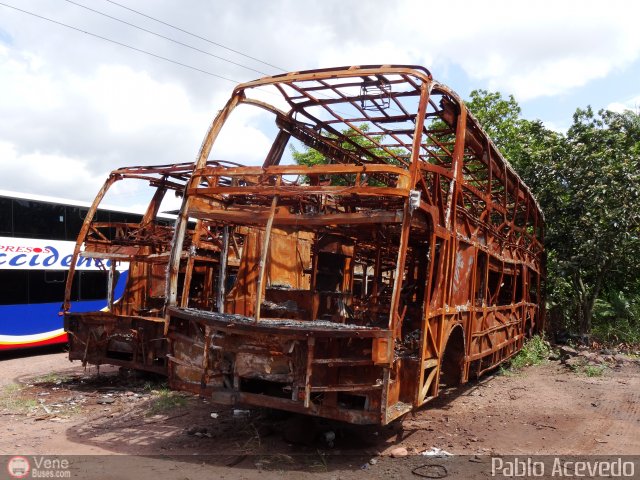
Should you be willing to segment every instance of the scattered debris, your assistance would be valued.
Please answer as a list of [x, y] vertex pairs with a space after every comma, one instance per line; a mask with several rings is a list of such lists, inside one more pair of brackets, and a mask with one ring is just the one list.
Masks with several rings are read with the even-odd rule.
[[437, 464], [427, 464], [415, 468], [411, 471], [414, 475], [425, 478], [436, 479], [444, 478], [448, 476], [448, 471], [445, 466]]
[[408, 454], [408, 450], [404, 447], [396, 447], [389, 452], [389, 456], [394, 457], [392, 458], [406, 457]]
[[453, 456], [453, 454], [437, 447], [431, 447], [431, 448], [422, 452], [421, 451], [421, 455], [430, 457], [443, 458], [449, 457]]

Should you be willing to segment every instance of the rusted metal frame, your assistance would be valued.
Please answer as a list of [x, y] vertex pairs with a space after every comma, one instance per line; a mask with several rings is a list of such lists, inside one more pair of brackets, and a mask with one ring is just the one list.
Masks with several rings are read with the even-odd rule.
[[[102, 242], [109, 243], [112, 241], [106, 237], [98, 228], [104, 228], [109, 226], [111, 224], [108, 222], [95, 222], [90, 225], [89, 232], [96, 235], [100, 238], [96, 239], [91, 239], [91, 241], [98, 242]], [[88, 239], [87, 235], [84, 239]]]
[[[452, 158], [454, 154], [447, 149], [444, 143], [439, 141], [436, 136], [433, 135], [431, 130], [425, 129], [425, 133], [429, 140], [431, 140], [435, 146], [443, 151], [447, 158]], [[431, 149], [427, 148], [427, 145], [425, 144], [424, 148], [426, 152], [430, 157], [434, 159], [440, 164], [444, 164], [444, 163], [437, 154], [431, 151]]]
[[269, 247], [273, 223], [279, 197], [276, 193], [273, 198], [268, 219], [266, 225], [260, 259], [258, 266], [259, 272], [257, 282], [257, 288], [255, 304], [255, 323], [259, 322], [262, 299], [263, 282], [264, 282], [266, 266], [267, 256], [269, 253]]
[[110, 265], [108, 277], [107, 302], [107, 307], [110, 312], [113, 308], [114, 298], [114, 286], [116, 265], [116, 261], [112, 260]]
[[[365, 164], [361, 165], [339, 164], [318, 165], [312, 167], [300, 165], [277, 165], [266, 167], [260, 167], [254, 166], [227, 168], [225, 167], [207, 167], [200, 169], [196, 169], [193, 174], [194, 177], [207, 176], [272, 176], [295, 175], [333, 174], [356, 173], [386, 173], [395, 174], [399, 176], [410, 176], [406, 169], [392, 165], [383, 164]], [[199, 188], [195, 187], [191, 190]]]
[[471, 342], [474, 324], [474, 315], [478, 309], [475, 305], [477, 296], [476, 295], [476, 291], [478, 287], [478, 275], [485, 273], [478, 271], [479, 264], [478, 260], [479, 252], [482, 252], [477, 247], [477, 242], [473, 242], [472, 247], [474, 250], [473, 264], [471, 274], [471, 285], [470, 290], [471, 304], [472, 306], [467, 316], [467, 324], [462, 326], [465, 330], [465, 339], [468, 339], [464, 346], [465, 355], [463, 379], [465, 382], [468, 378], [470, 366], [471, 362], [467, 359], [471, 353], [472, 343]]
[[339, 358], [314, 358], [312, 363], [315, 365], [325, 365], [328, 367], [353, 366], [366, 366], [375, 365], [371, 358], [363, 359]]
[[[329, 108], [325, 105], [319, 104], [318, 106], [323, 107], [328, 113], [360, 135], [385, 152], [391, 157], [406, 165], [408, 164], [396, 155], [393, 151], [389, 150], [385, 145], [381, 144], [376, 140], [356, 126], [350, 119], [345, 119], [335, 111]], [[311, 115], [305, 109], [298, 109], [296, 106], [295, 111], [303, 113], [306, 116], [315, 120], [333, 133], [337, 135], [339, 139], [345, 140], [358, 149], [359, 144], [332, 127], [324, 121], [322, 121]], [[312, 102], [318, 102], [318, 99], [304, 91], [292, 83], [291, 87], [305, 94]], [[368, 152], [368, 155], [379, 160], [383, 160], [381, 158], [374, 155], [368, 150], [363, 149]]]
[[360, 328], [333, 328], [317, 325], [313, 322], [307, 321], [299, 321], [297, 326], [284, 326], [278, 323], [274, 324], [266, 319], [257, 323], [247, 316], [246, 321], [240, 322], [229, 314], [214, 317], [211, 312], [199, 313], [177, 307], [167, 307], [167, 314], [174, 317], [190, 321], [204, 321], [219, 331], [232, 334], [239, 334], [247, 336], [259, 336], [265, 334], [273, 334], [294, 340], [306, 340], [310, 337], [324, 338], [328, 337], [336, 339], [343, 338], [390, 338], [390, 331], [386, 329], [364, 327]]
[[[175, 191], [179, 191], [183, 189], [184, 184], [176, 181], [168, 180], [169, 176], [164, 176], [159, 179], [156, 178], [148, 180], [150, 186], [155, 188], [162, 187], [168, 189], [174, 190]], [[181, 179], [176, 179], [186, 183], [188, 179], [183, 179], [179, 178]]]
[[70, 263], [65, 286], [65, 296], [62, 308], [63, 312], [69, 312], [71, 304], [70, 301], [71, 297], [72, 283], [78, 258], [82, 245], [86, 238], [92, 221], [100, 204], [108, 190], [118, 179], [118, 175], [110, 175], [103, 185], [86, 214], [76, 242]]
[[[300, 109], [297, 105], [292, 107], [292, 112], [299, 113], [305, 116], [311, 120], [317, 125], [331, 133], [337, 137], [336, 139], [341, 143], [345, 141], [351, 145], [358, 152], [373, 159], [376, 163], [384, 163], [381, 158], [374, 154], [369, 150], [363, 147], [351, 138], [345, 135], [340, 131], [336, 129], [327, 121], [321, 120], [304, 109]], [[327, 112], [341, 123], [346, 125], [359, 133], [359, 135], [371, 141], [378, 146], [378, 144], [362, 131], [349, 123], [336, 112], [325, 106], [316, 104], [317, 100], [316, 98], [305, 93], [305, 94], [311, 101], [313, 106], [322, 106]], [[301, 92], [305, 92], [298, 87], [291, 84], [290, 87]], [[391, 151], [386, 151], [389, 155], [395, 158]]]
[[[458, 314], [456, 313], [443, 313], [439, 327], [438, 348], [439, 355], [438, 356], [438, 365], [435, 369], [434, 377], [433, 381], [434, 385], [434, 395], [439, 394], [440, 373], [441, 375], [442, 360], [448, 339], [449, 339], [450, 332], [455, 324]], [[446, 333], [448, 329], [449, 333]]]
[[382, 384], [345, 384], [343, 385], [312, 386], [310, 388], [310, 392], [354, 392], [374, 390], [378, 390], [382, 389]]
[[501, 323], [488, 328], [486, 327], [482, 330], [474, 332], [470, 338], [483, 337], [488, 335], [494, 332], [510, 327], [518, 325], [521, 321], [521, 317], [516, 317], [515, 321], [507, 318], [498, 311], [487, 309], [489, 313], [490, 312], [494, 313], [495, 318]]
[[[427, 344], [430, 343], [433, 350], [437, 355], [439, 351], [435, 341], [434, 334], [431, 330], [431, 294], [434, 289], [432, 285], [435, 280], [433, 276], [435, 265], [436, 236], [434, 232], [431, 236], [429, 249], [430, 255], [428, 278], [425, 293], [424, 303], [425, 305], [421, 328], [420, 353], [420, 366], [418, 374], [415, 404], [420, 405], [425, 402], [426, 392], [424, 390], [424, 385], [428, 389], [430, 385], [429, 378], [425, 379], [426, 362], [430, 360], [425, 358], [428, 350]], [[435, 375], [435, 368], [431, 374]], [[437, 366], [438, 359], [433, 367]]]
[[378, 304], [380, 287], [380, 283], [382, 272], [382, 247], [380, 242], [376, 242], [376, 253], [374, 267], [374, 280], [372, 290], [372, 296], [374, 305]]
[[[398, 147], [402, 147], [408, 150], [408, 145], [400, 140], [395, 134], [393, 130], [384, 129], [378, 125], [376, 121], [359, 105], [358, 101], [354, 102], [340, 91], [335, 92], [343, 99], [348, 102], [358, 111], [363, 115], [363, 119], [350, 119], [351, 122], [355, 123], [361, 121], [367, 121], [377, 126], [383, 131], [378, 134], [377, 132], [367, 132], [369, 137], [372, 138], [379, 135], [383, 136], [388, 135], [398, 142]], [[376, 108], [382, 113], [384, 117], [380, 117], [380, 121], [396, 121], [391, 119], [392, 117], [379, 107]], [[410, 118], [405, 117], [402, 120], [406, 122], [416, 121], [414, 116], [410, 116]], [[418, 89], [414, 92], [409, 92], [414, 96], [419, 96], [419, 91]], [[361, 95], [357, 100], [362, 101], [363, 97]], [[393, 95], [394, 99], [397, 96], [403, 96], [399, 94]], [[383, 98], [382, 94], [376, 98]], [[333, 122], [326, 122], [327, 124], [331, 124]], [[321, 82], [323, 85], [327, 82]], [[381, 142], [380, 145], [384, 145]]]
[[144, 174], [148, 175], [153, 174], [160, 174], [162, 175], [169, 174], [173, 176], [178, 175], [181, 173], [188, 174], [193, 168], [193, 162], [181, 162], [183, 163], [144, 166], [131, 166], [120, 168], [113, 170], [112, 174], [117, 175], [121, 175], [125, 177], [136, 174]]
[[311, 379], [313, 371], [313, 366], [315, 343], [315, 337], [310, 336], [307, 341], [307, 356], [305, 374], [305, 384], [304, 389], [305, 393], [304, 398], [304, 407], [309, 408], [311, 404]]
[[[457, 229], [456, 218], [456, 206], [459, 193], [459, 182], [463, 180], [462, 175], [462, 171], [464, 159], [464, 150], [467, 112], [464, 103], [460, 102], [458, 106], [459, 109], [456, 128], [456, 140], [454, 145], [452, 170], [454, 174], [450, 183], [447, 201], [447, 209], [445, 213], [445, 228], [450, 231]], [[458, 248], [458, 241], [456, 236], [450, 233], [448, 240], [445, 244], [447, 262], [445, 263], [446, 267], [445, 281], [443, 285], [446, 293], [443, 297], [445, 303], [449, 305], [453, 287], [453, 280], [450, 274], [455, 268], [455, 259]], [[439, 352], [443, 352], [446, 344], [444, 344], [444, 335], [447, 322], [443, 314], [440, 336]], [[440, 368], [438, 368], [434, 381], [438, 382], [440, 375]]]
[[352, 67], [347, 69], [343, 68], [335, 68], [312, 70], [272, 76], [259, 79], [238, 85], [234, 90], [234, 94], [249, 89], [261, 86], [284, 84], [288, 85], [292, 82], [299, 82], [314, 81], [320, 78], [326, 78], [330, 71], [331, 77], [336, 79], [348, 77], [357, 77], [383, 75], [406, 75], [418, 78], [423, 81], [427, 82], [432, 81], [432, 76], [430, 72], [423, 67], [418, 66], [380, 65], [370, 65], [372, 66]]
[[[325, 140], [315, 132], [307, 128], [302, 124], [290, 118], [290, 116], [273, 106], [264, 102], [255, 99], [245, 98], [240, 103], [253, 105], [266, 110], [276, 115], [278, 121], [287, 125], [292, 131], [288, 132], [306, 144], [305, 139], [295, 132], [299, 131], [313, 138], [317, 141], [322, 143]], [[361, 159], [351, 152], [344, 150], [337, 145], [332, 144], [332, 148], [339, 150], [342, 156], [351, 157], [354, 163], [361, 163]], [[326, 123], [312, 116], [306, 112], [302, 112], [319, 125]], [[358, 152], [361, 148], [357, 143], [355, 146]], [[364, 148], [361, 152], [367, 152]], [[315, 148], [316, 145], [309, 145]], [[333, 130], [332, 131], [337, 133], [337, 131]]]
[[[499, 344], [493, 345], [491, 349], [482, 351], [469, 356], [468, 360], [471, 361], [477, 360], [483, 358], [492, 354], [511, 344], [520, 340], [525, 336], [522, 334], [518, 334], [514, 336], [505, 340]], [[490, 368], [495, 368], [501, 361], [497, 364], [492, 364]]]
[[218, 277], [218, 282], [216, 294], [216, 299], [217, 309], [219, 313], [224, 313], [224, 306], [225, 288], [229, 247], [230, 228], [227, 224], [223, 227], [222, 240], [222, 248], [220, 253], [220, 257]]
[[157, 216], [159, 209], [168, 189], [166, 182], [166, 177], [163, 177], [163, 179], [160, 179], [155, 192], [141, 220], [139, 227], [144, 228], [151, 224]]
[[[384, 94], [360, 95], [352, 97], [345, 95], [341, 89], [350, 85], [342, 85], [338, 88], [331, 87], [323, 80], [316, 80], [322, 85], [326, 86], [325, 90], [331, 90], [340, 98], [333, 98], [329, 97], [325, 99], [318, 99], [309, 94], [309, 92], [317, 92], [321, 91], [320, 89], [308, 88], [301, 89], [306, 93], [305, 97], [310, 100], [294, 104], [298, 108], [306, 108], [310, 106], [322, 106], [346, 103], [350, 104], [368, 118], [368, 116], [363, 109], [356, 104], [364, 100], [377, 100], [385, 98], [406, 97], [419, 96], [419, 88], [414, 91], [407, 91]], [[351, 86], [362, 86], [364, 82], [354, 82]], [[394, 82], [395, 85], [403, 82]]]
[[452, 170], [454, 174], [450, 186], [448, 194], [445, 216], [445, 228], [451, 228], [451, 219], [453, 207], [455, 203], [455, 197], [458, 192], [457, 184], [460, 180], [462, 176], [462, 171], [464, 150], [467, 112], [466, 107], [463, 102], [458, 104], [459, 109], [456, 130], [456, 139], [452, 159]]
[[[477, 173], [480, 172], [484, 173], [485, 170], [482, 167], [486, 168], [486, 165], [472, 152], [466, 154], [467, 160], [464, 161], [463, 174], [464, 179], [466, 183], [470, 185], [470, 180], [480, 185], [484, 184], [484, 180], [477, 177]], [[473, 171], [468, 167], [473, 166], [471, 165], [480, 167], [477, 170]]]
[[[342, 148], [341, 142], [337, 142], [338, 138], [329, 140], [302, 124], [286, 119], [287, 124], [291, 134], [306, 145], [312, 147], [331, 159], [338, 162], [344, 162], [344, 159], [350, 159], [355, 165], [362, 164], [375, 163], [379, 158], [370, 159], [370, 152], [358, 144], [352, 144], [355, 151], [350, 151]], [[325, 123], [309, 114], [305, 113], [310, 119], [320, 126]], [[332, 128], [326, 128], [326, 124], [323, 128], [336, 136], [340, 133]], [[359, 157], [355, 152], [359, 152], [364, 158]]]
[[350, 423], [363, 425], [380, 423], [379, 412], [372, 412], [336, 407], [330, 407], [311, 403], [307, 409], [303, 403], [297, 401], [284, 398], [271, 397], [267, 395], [257, 394], [245, 392], [223, 392], [223, 394], [231, 396], [239, 404], [260, 406], [268, 408], [285, 410], [308, 415], [320, 416]]
[[[400, 327], [396, 323], [401, 321], [396, 319], [400, 298], [401, 285], [403, 280], [404, 266], [406, 259], [406, 253], [411, 221], [411, 213], [408, 199], [406, 200], [403, 223], [401, 229], [401, 234], [395, 280], [390, 307], [389, 328], [397, 334]], [[420, 100], [413, 140], [411, 165], [410, 174], [410, 182], [411, 188], [414, 188], [419, 172], [419, 150], [422, 142], [422, 138], [425, 116], [431, 90], [431, 83], [422, 83], [421, 88]], [[386, 395], [389, 388], [389, 370], [387, 367], [386, 372], [383, 394], [384, 402], [382, 402], [383, 418], [387, 417]], [[421, 356], [420, 378], [424, 377], [423, 360]], [[421, 391], [422, 384], [420, 384], [419, 391]], [[427, 305], [424, 312], [428, 311]], [[425, 334], [423, 329], [421, 336]]]
[[[359, 87], [364, 83], [361, 81], [357, 81], [338, 83], [333, 84], [327, 83], [327, 78], [321, 79], [318, 77], [314, 79], [321, 86], [306, 86], [303, 88], [307, 91], [320, 92], [322, 94], [328, 90], [336, 91], [352, 87]], [[392, 85], [397, 85], [406, 83], [406, 80], [396, 79], [397, 80], [392, 80], [381, 74], [377, 74], [375, 78], [383, 77], [385, 82]], [[353, 75], [353, 77], [362, 78], [357, 75]], [[333, 75], [330, 79], [334, 80]], [[305, 98], [303, 97], [294, 97], [297, 98]]]
[[[383, 132], [378, 133], [387, 133], [383, 131], [385, 130], [389, 131], [389, 130], [377, 124], [392, 123], [411, 122], [415, 119], [415, 114], [403, 113], [403, 115], [392, 115], [378, 116], [374, 117], [363, 114], [365, 116], [352, 118], [349, 120], [356, 122], [369, 122], [377, 125]], [[332, 124], [340, 123], [339, 120], [328, 120], [327, 123]], [[390, 131], [396, 131], [395, 129]]]
[[[397, 317], [407, 252], [412, 215], [409, 203], [409, 198], [405, 203], [401, 233], [398, 250], [398, 256], [394, 286], [390, 306], [389, 329], [395, 331], [397, 327], [396, 322], [401, 321]], [[421, 87], [421, 92], [413, 142], [409, 184], [411, 189], [416, 187], [419, 165], [418, 154], [423, 131], [424, 118], [431, 88], [431, 84], [424, 83]]]
[[[196, 346], [194, 347], [204, 348], [205, 344], [198, 339], [175, 331], [171, 331], [170, 335], [174, 339], [182, 341], [189, 345]], [[191, 363], [186, 363], [195, 368], [202, 368], [195, 364]], [[194, 321], [189, 323], [195, 323]], [[197, 329], [197, 324], [195, 324], [195, 325]]]
[[444, 214], [445, 214], [442, 188], [441, 181], [441, 177], [440, 173], [436, 172], [432, 172], [433, 174], [432, 191], [431, 196], [438, 211], [438, 214], [433, 223], [437, 227], [444, 227]]
[[299, 186], [258, 186], [236, 187], [203, 187], [194, 189], [190, 189], [189, 194], [208, 195], [259, 195], [270, 196], [278, 194], [284, 197], [294, 197], [308, 195], [350, 195], [382, 197], [385, 196], [395, 196], [408, 197], [408, 190], [400, 187], [373, 187], [343, 186], [313, 186], [301, 185]]
[[[168, 264], [166, 293], [167, 305], [175, 305], [177, 298], [177, 286], [181, 255], [188, 222], [188, 215], [191, 196], [185, 193], [194, 180], [192, 176], [185, 188], [185, 192], [180, 212], [176, 220], [172, 245], [171, 253]], [[193, 169], [200, 169], [205, 166], [214, 141], [217, 137], [224, 123], [241, 99], [241, 95], [238, 93], [232, 96], [225, 106], [218, 114], [213, 121], [201, 146], [197, 161]], [[167, 316], [165, 324], [165, 333], [167, 333], [169, 322], [169, 317]]]
[[[397, 111], [399, 110], [403, 115], [407, 116], [411, 115], [413, 118], [413, 115], [409, 113], [409, 112], [399, 100], [399, 98], [404, 98], [397, 95], [395, 95], [391, 97], [393, 104], [397, 107]], [[417, 84], [413, 86], [418, 90]]]
[[[401, 210], [387, 211], [369, 211], [350, 213], [343, 213], [295, 214], [285, 212], [277, 213], [274, 218], [274, 225], [298, 225], [313, 226], [356, 225], [377, 223], [381, 224], [401, 223], [404, 215]], [[196, 207], [189, 210], [189, 215], [197, 219], [210, 220], [216, 220], [254, 225], [263, 224], [269, 215], [260, 210], [253, 213], [249, 210], [225, 210], [207, 211], [197, 208], [198, 202], [195, 198], [192, 205]]]
[[[384, 128], [377, 123], [383, 123], [383, 121], [396, 121], [394, 120], [403, 117], [394, 117], [386, 116], [388, 117], [372, 118], [361, 118], [351, 119], [351, 122], [357, 123], [355, 122], [367, 121], [378, 127], [381, 132], [369, 131], [367, 132], [370, 137], [381, 136], [381, 137], [388, 136], [397, 142], [394, 144], [390, 143], [380, 144], [390, 148], [402, 148], [410, 152], [409, 144], [399, 138], [397, 130], [393, 129], [393, 130]], [[404, 118], [403, 121], [411, 123], [411, 122], [415, 123], [415, 116], [412, 115], [408, 118]], [[328, 125], [334, 122], [326, 122]], [[368, 150], [378, 147], [370, 147]], [[396, 155], [395, 156], [396, 159], [401, 158]], [[406, 165], [408, 162], [402, 162]], [[367, 115], [364, 112], [363, 110], [363, 115]], [[362, 110], [358, 107], [359, 110]], [[409, 140], [411, 140], [410, 136]]]
[[190, 294], [190, 288], [195, 260], [195, 250], [200, 242], [201, 234], [201, 226], [202, 220], [198, 220], [194, 234], [192, 238], [192, 244], [194, 251], [188, 254], [183, 283], [182, 297], [181, 298], [180, 305], [184, 307], [188, 307], [188, 302]]
[[425, 169], [421, 166], [419, 173], [419, 182], [421, 186], [422, 184], [423, 190], [424, 195], [425, 194], [426, 198], [428, 201], [427, 203], [431, 206], [435, 205], [434, 199], [432, 197], [432, 193], [429, 188], [425, 180], [423, 173], [423, 172], [427, 170]]
[[201, 385], [207, 385], [209, 377], [208, 372], [208, 368], [210, 351], [212, 340], [212, 330], [210, 326], [206, 325], [205, 327], [204, 338], [203, 352], [202, 361], [202, 368]]
[[292, 135], [284, 130], [280, 130], [277, 135], [276, 139], [273, 144], [263, 163], [263, 167], [266, 167], [279, 164], [288, 142], [291, 136]]

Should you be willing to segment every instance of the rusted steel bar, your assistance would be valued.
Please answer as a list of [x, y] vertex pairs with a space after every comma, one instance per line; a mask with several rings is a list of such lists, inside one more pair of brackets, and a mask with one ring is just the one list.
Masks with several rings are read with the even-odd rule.
[[224, 314], [224, 301], [227, 266], [229, 251], [229, 226], [223, 226], [222, 243], [222, 249], [220, 255], [220, 260], [218, 276], [218, 284], [216, 294], [217, 311]]
[[311, 390], [312, 392], [311, 380], [313, 368], [315, 341], [315, 337], [309, 337], [307, 344], [307, 357], [305, 377], [305, 383], [304, 406], [305, 408], [309, 408], [311, 403]]
[[258, 266], [259, 273], [258, 274], [256, 298], [255, 311], [255, 319], [256, 323], [260, 320], [260, 316], [262, 297], [262, 289], [265, 276], [266, 260], [269, 253], [269, 247], [274, 217], [279, 197], [278, 195], [274, 195], [272, 201], [268, 219], [266, 225], [260, 259]]

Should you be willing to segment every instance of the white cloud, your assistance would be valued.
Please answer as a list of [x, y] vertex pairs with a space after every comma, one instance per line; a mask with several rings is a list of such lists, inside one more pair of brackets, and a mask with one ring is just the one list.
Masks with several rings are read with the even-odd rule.
[[626, 110], [630, 110], [636, 112], [640, 112], [640, 95], [631, 98], [623, 101], [617, 102], [613, 102], [606, 106], [606, 109], [609, 110], [620, 113], [622, 113]]
[[25, 154], [18, 153], [14, 145], [5, 141], [0, 141], [0, 169], [2, 173], [0, 177], [0, 189], [9, 190], [19, 190], [27, 192], [51, 194], [55, 196], [76, 199], [88, 199], [94, 196], [106, 177], [106, 173], [98, 177], [88, 170], [82, 159], [72, 158], [59, 155], [36, 152]]
[[205, 124], [210, 116], [206, 111], [198, 111], [194, 109], [186, 92], [177, 84], [157, 81], [151, 78], [147, 72], [136, 71], [129, 67], [118, 65], [99, 66], [95, 74], [90, 77], [73, 76], [70, 87], [83, 97], [95, 111], [96, 115], [104, 117], [110, 130], [115, 133], [138, 133], [143, 130], [151, 130], [159, 126], [170, 127], [194, 127]]
[[[351, 2], [328, 0], [322, 2], [230, 0], [215, 2], [192, 0], [189, 9], [168, 0], [138, 0], [134, 8], [289, 70], [296, 70], [354, 64], [403, 63], [425, 65], [439, 79], [449, 72], [465, 71], [474, 86], [514, 94], [519, 101], [566, 94], [597, 79], [621, 74], [640, 58], [640, 3], [613, 0], [603, 2], [542, 0], [534, 2], [452, 0], [438, 3], [413, 0]], [[170, 163], [194, 160], [213, 115], [223, 106], [233, 87], [231, 83], [90, 37], [0, 6], [0, 140], [4, 154], [0, 159], [0, 187], [69, 196], [69, 190], [81, 199], [90, 200], [107, 171], [122, 165]], [[222, 76], [247, 82], [262, 75], [188, 50], [66, 3], [22, 0], [19, 7]], [[270, 115], [242, 107], [231, 117], [212, 156], [256, 165], [262, 161], [275, 131], [262, 131]], [[89, 6], [270, 74], [280, 73], [276, 69], [173, 30], [108, 3], [84, 1]], [[610, 108], [633, 107], [637, 99], [622, 100]], [[70, 190], [74, 180], [90, 186]]]
[[230, 161], [247, 165], [261, 165], [265, 158], [275, 137], [275, 131], [272, 127], [273, 136], [268, 135], [269, 131], [265, 128], [269, 123], [273, 123], [273, 116], [268, 112], [245, 105], [239, 105], [232, 113], [226, 122], [217, 139], [210, 155], [210, 159]]
[[431, 3], [407, 0], [389, 15], [387, 32], [395, 26], [400, 40], [412, 45], [420, 45], [435, 58], [434, 64], [445, 63], [457, 64], [474, 79], [488, 82], [491, 88], [505, 90], [521, 100], [560, 94], [595, 79], [602, 78], [616, 69], [624, 68], [640, 57], [640, 31], [637, 27], [637, 19], [640, 15], [640, 6], [633, 2], [610, 2], [606, 4], [592, 1], [539, 1], [532, 3], [505, 1], [486, 2], [452, 1], [436, 10]]

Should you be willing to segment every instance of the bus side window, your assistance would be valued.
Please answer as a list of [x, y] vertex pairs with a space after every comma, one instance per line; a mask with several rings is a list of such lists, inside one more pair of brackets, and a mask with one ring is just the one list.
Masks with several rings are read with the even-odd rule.
[[77, 207], [67, 206], [65, 210], [66, 212], [65, 234], [66, 240], [75, 241], [77, 238], [84, 221], [84, 219], [89, 209], [82, 207]]
[[66, 275], [67, 271], [60, 271], [32, 270], [28, 272], [29, 284], [28, 304], [49, 303], [62, 303], [64, 299], [64, 295]]
[[28, 302], [28, 270], [0, 270], [0, 285], [3, 285], [0, 289], [0, 305], [9, 305], [24, 304]]
[[8, 198], [0, 198], [0, 235], [12, 236], [13, 234], [12, 204], [12, 199]]
[[81, 271], [79, 277], [80, 281], [79, 290], [79, 300], [98, 300], [107, 298], [108, 284], [108, 272], [100, 271]]
[[45, 238], [53, 240], [65, 240], [65, 207], [62, 205], [56, 205], [44, 202], [25, 200], [14, 200], [13, 204], [14, 216], [14, 232], [16, 236], [36, 238]]

